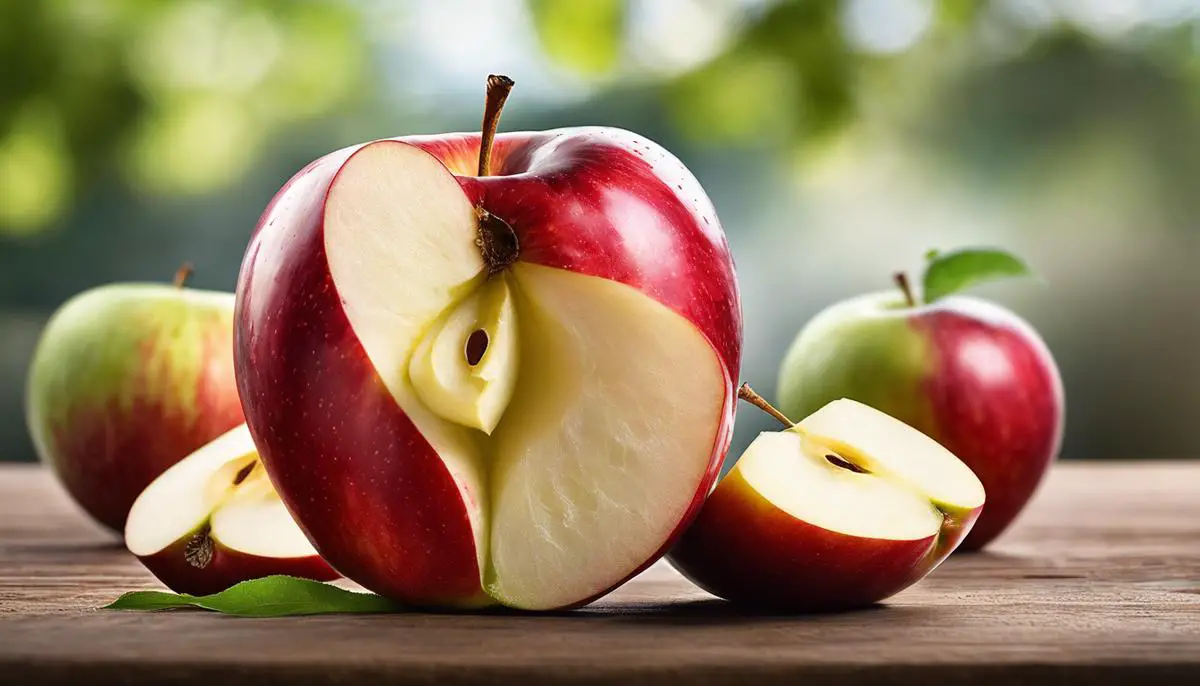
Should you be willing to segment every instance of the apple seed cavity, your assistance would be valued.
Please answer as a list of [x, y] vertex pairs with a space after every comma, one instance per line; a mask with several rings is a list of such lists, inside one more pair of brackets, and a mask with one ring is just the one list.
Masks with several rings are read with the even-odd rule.
[[489, 343], [489, 337], [486, 331], [482, 329], [475, 329], [467, 339], [464, 352], [467, 364], [472, 367], [479, 364], [487, 350]]
[[868, 470], [836, 454], [826, 452], [825, 457], [826, 461], [833, 465], [846, 470], [862, 474], [870, 473]]
[[251, 462], [239, 470], [232, 481], [232, 485], [237, 486], [244, 482], [254, 470], [258, 463], [258, 461], [256, 460]]

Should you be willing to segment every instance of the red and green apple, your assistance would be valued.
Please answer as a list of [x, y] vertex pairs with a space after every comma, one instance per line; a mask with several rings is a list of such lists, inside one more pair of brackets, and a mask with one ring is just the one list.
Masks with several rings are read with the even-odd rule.
[[742, 337], [740, 305], [731, 256], [717, 215], [700, 185], [679, 160], [653, 142], [624, 130], [595, 127], [494, 135], [500, 110], [512, 81], [492, 76], [482, 132], [384, 139], [332, 152], [299, 171], [270, 202], [248, 247], [237, 289], [236, 364], [245, 416], [272, 482], [319, 553], [343, 574], [373, 591], [415, 605], [468, 607], [496, 604], [543, 610], [582, 604], [607, 592], [657, 559], [694, 515], [714, 481], [729, 442]]
[[1031, 498], [1060, 448], [1064, 420], [1064, 396], [1059, 371], [1047, 346], [1031, 326], [1009, 310], [984, 300], [952, 293], [987, 278], [1027, 274], [1025, 264], [1006, 252], [972, 249], [940, 255], [931, 252], [923, 280], [923, 299], [917, 299], [904, 275], [897, 275], [898, 290], [863, 296], [836, 304], [819, 314], [802, 329], [783, 361], [779, 381], [780, 410], [791, 416], [805, 416], [833, 400], [844, 397], [857, 400], [892, 415], [934, 438], [965, 462], [983, 480], [989, 503], [962, 548], [980, 549], [1002, 533]]
[[760, 433], [709, 497], [699, 515], [670, 553], [671, 564], [697, 585], [724, 599], [777, 611], [821, 611], [851, 609], [879, 602], [924, 578], [950, 554], [970, 530], [984, 505], [984, 487], [970, 469], [937, 442], [891, 416], [850, 399], [836, 399], [795, 425], [745, 385], [739, 394], [779, 418], [787, 427], [786, 431]]
[[34, 446], [42, 461], [51, 466], [74, 500], [96, 520], [119, 533], [134, 500], [164, 469], [243, 421], [234, 375], [232, 353], [234, 294], [184, 288], [189, 268], [185, 265], [177, 275], [176, 284], [113, 284], [89, 290], [69, 300], [52, 316], [37, 345], [27, 382], [26, 416]]

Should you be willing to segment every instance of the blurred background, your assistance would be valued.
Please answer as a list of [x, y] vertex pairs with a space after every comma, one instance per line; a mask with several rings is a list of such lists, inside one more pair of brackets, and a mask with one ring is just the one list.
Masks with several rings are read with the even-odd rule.
[[[365, 139], [478, 128], [487, 73], [507, 73], [518, 83], [506, 109], [502, 131], [600, 123], [639, 131], [676, 153], [702, 182], [718, 208], [738, 265], [746, 323], [744, 378], [772, 397], [779, 361], [795, 333], [815, 312], [844, 297], [889, 287], [893, 270], [918, 269], [926, 249], [1002, 245], [1026, 257], [1045, 282], [1002, 282], [978, 289], [1032, 321], [1063, 368], [1068, 400], [1065, 458], [1166, 458], [1199, 455], [1200, 365], [1200, 190], [1200, 4], [1194, 0], [471, 0], [0, 0], [0, 460], [34, 460], [23, 417], [24, 374], [41, 328], [53, 309], [79, 290], [111, 281], [169, 280], [181, 261], [195, 264], [195, 286], [232, 290], [247, 237], [268, 199], [296, 169], [327, 151]], [[746, 411], [739, 416], [734, 454], [771, 420]]]

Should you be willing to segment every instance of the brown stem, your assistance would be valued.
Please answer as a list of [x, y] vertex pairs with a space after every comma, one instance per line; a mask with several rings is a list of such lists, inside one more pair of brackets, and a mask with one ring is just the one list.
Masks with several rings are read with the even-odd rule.
[[893, 276], [893, 280], [903, 294], [907, 307], [915, 307], [916, 303], [907, 274], [904, 272], [896, 272]]
[[193, 266], [190, 262], [184, 262], [177, 270], [174, 276], [172, 284], [177, 288], [181, 288], [185, 286], [186, 282], [190, 277], [194, 271]]
[[486, 103], [483, 117], [481, 143], [477, 176], [484, 177], [490, 174], [491, 158], [493, 143], [502, 110], [506, 100], [514, 84], [513, 80], [505, 75], [489, 75], [487, 80]]
[[738, 398], [751, 404], [754, 405], [782, 423], [789, 428], [795, 425], [789, 418], [773, 406], [760, 395], [752, 389], [748, 383], [743, 383], [738, 390]]

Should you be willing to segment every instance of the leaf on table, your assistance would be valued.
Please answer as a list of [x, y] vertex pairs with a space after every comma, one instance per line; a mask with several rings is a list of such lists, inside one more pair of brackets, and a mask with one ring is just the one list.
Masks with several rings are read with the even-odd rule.
[[374, 594], [351, 591], [325, 583], [283, 575], [275, 575], [242, 582], [218, 593], [202, 596], [154, 591], [139, 591], [126, 593], [103, 609], [154, 611], [185, 608], [196, 608], [245, 617], [271, 617], [339, 613], [385, 613], [403, 611], [402, 606], [388, 599]]

